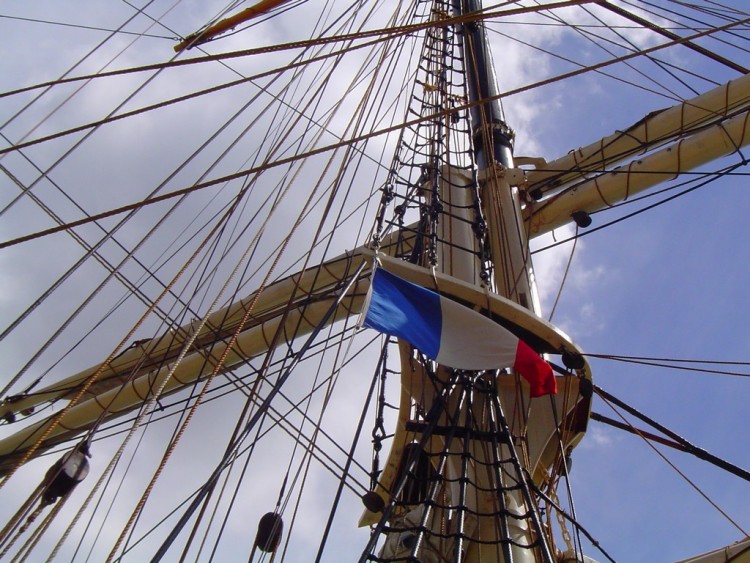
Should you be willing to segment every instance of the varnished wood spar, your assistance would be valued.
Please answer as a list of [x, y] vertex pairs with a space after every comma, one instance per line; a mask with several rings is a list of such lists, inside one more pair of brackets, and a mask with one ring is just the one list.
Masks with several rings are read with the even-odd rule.
[[258, 16], [262, 15], [283, 4], [290, 0], [261, 0], [261, 1], [246, 9], [234, 15], [222, 20], [202, 31], [191, 34], [173, 48], [177, 52], [197, 46], [213, 39], [214, 37]]
[[[103, 412], [107, 412], [105, 420], [121, 416], [139, 408], [149, 397], [154, 389], [164, 384], [162, 396], [173, 393], [191, 385], [197, 380], [210, 374], [228, 346], [223, 342], [218, 342], [205, 350], [188, 355], [177, 365], [168, 364], [156, 371], [138, 377], [119, 387], [111, 389], [72, 407], [49, 434], [41, 450], [81, 433], [90, 428]], [[235, 344], [229, 351], [221, 371], [228, 371], [267, 351], [275, 333], [280, 327], [283, 316], [279, 314], [241, 333]], [[295, 309], [287, 314], [282, 330], [291, 338], [308, 334], [316, 326], [336, 297], [332, 296]], [[31, 446], [52, 422], [48, 417], [0, 441], [0, 473], [7, 470], [19, 456], [15, 455]], [[353, 295], [342, 303], [329, 323], [359, 314], [368, 284], [368, 280], [361, 280], [353, 290]]]

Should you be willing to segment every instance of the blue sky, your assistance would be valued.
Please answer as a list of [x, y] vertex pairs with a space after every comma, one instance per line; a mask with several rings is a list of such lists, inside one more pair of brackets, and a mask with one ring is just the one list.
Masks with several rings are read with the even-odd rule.
[[[745, 362], [749, 343], [747, 211], [750, 201], [746, 176], [735, 175], [579, 240], [554, 319], [583, 349], [592, 353]], [[731, 525], [640, 439], [592, 421], [585, 441], [574, 451], [571, 484], [579, 520], [617, 561], [671, 561], [740, 540], [743, 534]], [[208, 103], [191, 102], [104, 128], [54, 171], [54, 179], [93, 212], [136, 200], [163, 179], [211, 130], [256, 92], [249, 88], [240, 94], [219, 93]], [[744, 468], [750, 467], [746, 378], [679, 371], [592, 359], [596, 384], [700, 446]], [[517, 132], [517, 155], [555, 157], [633, 123], [649, 112], [673, 104], [662, 85], [649, 84], [650, 93], [609, 77], [587, 75], [503, 100], [507, 119]], [[105, 36], [105, 32], [0, 18], [0, 90], [54, 78]], [[12, 320], [82, 251], [64, 234], [0, 251], [0, 318]], [[186, 473], [184, 468], [221, 451], [226, 438], [216, 439], [213, 425], [223, 412], [240, 409], [238, 397], [207, 407], [191, 427], [187, 447], [180, 450], [156, 499], [172, 499], [171, 489], [188, 490], [202, 482], [202, 472]], [[51, 333], [51, 319], [61, 319], [92, 281], [103, 279], [101, 268], [93, 264], [64, 285], [55, 301], [32, 316], [2, 347], [3, 369], [14, 374], [30, 354], [26, 341]], [[501, 92], [571, 69], [574, 65], [491, 32], [493, 54]], [[664, 455], [746, 530], [750, 530], [746, 507], [749, 484], [686, 455], [660, 447]], [[111, 28], [133, 12], [125, 3], [9, 3], [0, 8], [1, 14]], [[141, 80], [127, 77], [88, 86], [30, 137], [102, 117]], [[491, 28], [588, 63], [607, 58], [595, 46], [557, 28], [498, 24]], [[154, 82], [129, 105], [133, 107], [237, 77], [230, 70], [214, 65], [197, 70], [179, 70]], [[196, 228], [191, 219], [219, 210], [229, 197], [221, 191], [217, 200], [203, 194], [190, 200], [189, 207], [144, 247], [142, 257], [155, 260], [174, 236], [178, 255], [191, 243], [181, 231]], [[212, 53], [299, 38], [298, 22], [311, 20], [319, 5], [310, 1], [276, 27], [257, 27], [208, 47]], [[364, 395], [358, 380], [342, 376], [326, 426], [346, 449]], [[316, 483], [306, 518], [298, 526], [301, 553], [319, 534], [334, 483], [324, 472], [311, 472]], [[545, 312], [550, 310], [572, 246], [568, 245], [535, 255]], [[115, 68], [168, 60], [173, 42], [163, 37], [139, 38], [114, 64]], [[276, 483], [246, 499], [228, 533], [241, 537], [254, 533], [255, 515], [270, 509], [279, 491]], [[51, 225], [35, 206], [24, 200], [0, 221], [2, 240]], [[352, 530], [361, 506], [351, 493], [337, 522], [336, 555], [362, 545], [363, 531]], [[684, 50], [670, 50], [664, 55], [668, 62], [723, 81], [738, 74]], [[192, 31], [213, 14], [204, 2], [186, 2], [164, 17], [181, 35]], [[74, 88], [65, 87], [3, 130], [15, 142]], [[110, 351], [141, 309], [121, 310], [92, 337]], [[110, 285], [70, 330], [79, 333], [116, 302], [123, 290]], [[64, 358], [53, 374], [83, 369], [102, 357], [102, 350], [88, 343]], [[45, 167], [74, 141], [65, 139], [28, 149], [29, 157]], [[134, 244], [141, 231], [154, 225], [164, 208], [142, 213], [142, 219], [118, 233], [124, 245]], [[80, 216], [50, 185], [42, 182], [37, 193], [65, 219]], [[0, 162], [25, 184], [36, 175], [29, 162], [10, 154]], [[125, 46], [130, 38], [121, 35], [84, 67], [90, 73]], [[242, 168], [250, 150], [234, 150], [213, 175]], [[0, 99], [2, 123], [22, 106], [28, 95]], [[645, 63], [640, 68], [683, 96], [687, 89]], [[271, 449], [254, 469], [264, 477], [279, 472]], [[176, 188], [197, 180], [199, 165], [191, 163], [171, 184]], [[53, 345], [42, 363], [48, 367], [72, 345], [68, 339]], [[51, 461], [35, 464], [32, 477], [17, 476], [15, 481], [33, 487]], [[357, 180], [357, 202], [367, 199], [375, 172], [368, 168], [367, 181]], [[302, 204], [298, 201], [279, 211], [279, 222], [287, 226]], [[230, 63], [246, 73], [272, 62], [251, 60]], [[344, 110], [354, 107], [355, 97], [330, 124], [334, 132], [345, 132]], [[3, 207], [16, 189], [5, 175], [0, 179]], [[337, 241], [339, 251], [354, 246], [355, 221], [345, 225], [350, 241]], [[312, 235], [313, 227], [304, 225], [292, 244], [301, 247]], [[624, 30], [642, 47], [657, 41], [650, 35]], [[367, 151], [374, 159], [392, 139], [375, 141]], [[108, 243], [103, 251], [110, 260], [122, 259], [123, 251]], [[248, 211], [272, 198], [271, 191], [258, 193]], [[645, 77], [617, 68], [618, 76], [642, 83]], [[103, 464], [114, 449], [101, 448], [92, 461]], [[594, 216], [594, 227], [618, 215], [613, 211]], [[266, 249], [277, 243], [281, 234], [272, 231], [263, 242]], [[594, 402], [594, 411], [616, 419], [603, 402]], [[165, 2], [148, 8], [154, 16], [169, 9]], [[711, 86], [697, 77], [687, 77], [701, 91]], [[89, 225], [79, 232], [96, 241], [97, 231]], [[136, 278], [143, 272], [131, 263], [124, 272]], [[366, 443], [358, 459], [367, 466], [370, 457]], [[137, 18], [131, 29], [146, 29], [146, 19]], [[21, 486], [1, 492], [20, 499]], [[736, 51], [726, 46], [707, 44], [736, 57]], [[150, 462], [157, 456], [157, 445], [148, 445]], [[164, 37], [171, 34], [155, 26], [150, 32]], [[742, 9], [745, 3], [735, 0], [724, 4]], [[290, 113], [274, 117], [279, 122], [294, 118]], [[250, 520], [251, 533], [236, 524]], [[153, 443], [170, 433], [162, 427]], [[353, 73], [354, 60], [340, 70]], [[369, 207], [364, 231], [375, 212]], [[138, 484], [123, 494], [139, 494]], [[141, 334], [156, 330], [150, 321]], [[228, 134], [216, 144], [228, 147]], [[159, 288], [146, 285], [149, 296]], [[594, 549], [586, 553], [602, 561]], [[305, 170], [311, 178], [320, 170]]]

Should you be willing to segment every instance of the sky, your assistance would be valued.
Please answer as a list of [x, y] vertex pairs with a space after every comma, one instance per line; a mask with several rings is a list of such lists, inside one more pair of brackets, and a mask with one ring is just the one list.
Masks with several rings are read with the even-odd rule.
[[[571, 243], [534, 254], [544, 312], [551, 310], [570, 257], [571, 265], [552, 320], [587, 352], [595, 354], [720, 361], [747, 362], [750, 334], [748, 315], [747, 177], [738, 173], [580, 239], [571, 258]], [[570, 482], [578, 520], [617, 561], [675, 561], [728, 544], [744, 536], [643, 440], [591, 420], [585, 440], [574, 450]], [[34, 146], [19, 154], [0, 155], [0, 201], [5, 209], [19, 191], [12, 178], [27, 186], [61, 154], [80, 140], [79, 148], [48, 175], [90, 214], [142, 199], [243, 104], [269, 101], [249, 85], [104, 126], [89, 139], [80, 133]], [[517, 133], [516, 155], [554, 158], [633, 123], [650, 112], [671, 105], [674, 95], [687, 95], [687, 86], [644, 63], [635, 70], [616, 67], [611, 77], [591, 74], [503, 99], [506, 118]], [[594, 382], [695, 444], [741, 467], [750, 468], [746, 377], [690, 372], [591, 358]], [[59, 77], [134, 11], [126, 2], [10, 2], [0, 7], [0, 91]], [[14, 143], [99, 119], [121, 103], [124, 111], [232, 79], [292, 59], [290, 53], [171, 70], [157, 76], [130, 100], [127, 96], [144, 81], [138, 74], [89, 83], [79, 93], [70, 85], [54, 89], [12, 122], [7, 121], [32, 98], [32, 93], [0, 98], [2, 133]], [[521, 26], [516, 19], [489, 25], [499, 89], [504, 91], [576, 68], [550, 52], [590, 63], [608, 57], [595, 46], [557, 26]], [[136, 538], [204, 481], [213, 461], [221, 454], [244, 400], [241, 390], [201, 407], [152, 496], [153, 508], [137, 524]], [[79, 371], [108, 355], [145, 308], [132, 296], [77, 346], [72, 345], [128, 292], [112, 281], [28, 371], [26, 382], [50, 369], [50, 378]], [[153, 36], [117, 35], [71, 74], [95, 73], [112, 59], [111, 69], [170, 60], [175, 35], [192, 32], [223, 8], [208, 2], [151, 2], [144, 10], [153, 18], [161, 16], [171, 32], [139, 15], [124, 29]], [[64, 232], [0, 251], [0, 318], [5, 326], [31, 305], [84, 251]], [[0, 344], [3, 381], [17, 372], [42, 343], [106, 273], [91, 259]], [[261, 486], [243, 486], [218, 554], [233, 561], [252, 539], [258, 515], [273, 509], [292, 446], [286, 439], [261, 445], [248, 471]], [[166, 280], [197, 243], [192, 234], [207, 234], [206, 223], [227, 204], [237, 184], [191, 196], [138, 251], [144, 263], [164, 264], [159, 271]], [[170, 190], [249, 167], [257, 147], [269, 143], [252, 133], [231, 144], [252, 121], [245, 111], [195, 160], [188, 162], [168, 183]], [[87, 532], [93, 560], [104, 559], [175, 427], [173, 418], [147, 433], [95, 544]], [[345, 353], [354, 366], [341, 374], [322, 425], [343, 448], [348, 449], [378, 352], [372, 348], [355, 357], [357, 349], [373, 336], [362, 335]], [[329, 256], [362, 243], [375, 215], [375, 205], [364, 206], [381, 170], [373, 161], [389, 163], [394, 136], [373, 139], [358, 175], [345, 178], [352, 219], [337, 227]], [[744, 530], [750, 530], [746, 507], [750, 484], [687, 455], [659, 446], [659, 451]], [[313, 461], [288, 561], [307, 561], [328, 512], [336, 482]], [[301, 39], [322, 8], [312, 0], [281, 18], [276, 26], [256, 26], [206, 47], [214, 53]], [[259, 224], [270, 211], [277, 184], [294, 186], [333, 174], [315, 160], [294, 177], [282, 170], [269, 172], [244, 204], [242, 218], [257, 212]], [[342, 553], [358, 554], [368, 534], [354, 527], [362, 507], [355, 493], [345, 494], [325, 561], [340, 561]], [[344, 101], [320, 141], [325, 144], [352, 133], [347, 116], [362, 96], [363, 86], [347, 96], [345, 81], [328, 85], [327, 96], [307, 111], [323, 118], [337, 97]], [[101, 246], [101, 255], [115, 264], [168, 209], [162, 204], [145, 210]], [[0, 218], [0, 239], [7, 240], [54, 224], [29, 198], [21, 198]], [[309, 194], [295, 191], [272, 214], [273, 223], [249, 260], [253, 267], [283, 239]], [[711, 87], [701, 76], [727, 80], [739, 74], [686, 50], [670, 50], [663, 57], [677, 68], [695, 69], [695, 75], [679, 77], [702, 91]], [[48, 456], [33, 463], [4, 487], [3, 518], [35, 487], [53, 460]], [[197, 309], [206, 310], [230, 269], [222, 264], [208, 287], [197, 286], [203, 260], [175, 287], [194, 296]], [[318, 202], [295, 234], [275, 273], [291, 268], [313, 236], [323, 205]], [[65, 221], [82, 215], [49, 181], [40, 181], [33, 192]], [[263, 262], [256, 273], [238, 273], [220, 299], [255, 288], [270, 266]], [[76, 493], [86, 493], [118, 445], [103, 441], [94, 451], [92, 475]], [[286, 110], [262, 117], [257, 129], [293, 122], [294, 113]], [[226, 247], [229, 232], [207, 261], [223, 253], [243, 266], [240, 246]], [[623, 27], [627, 39], [644, 48], [657, 42], [653, 35]], [[316, 367], [312, 361], [304, 366], [309, 377], [289, 392], [302, 397], [309, 390]], [[132, 552], [133, 560], [152, 554], [157, 543], [149, 537]], [[340, 63], [341, 75], [352, 76], [362, 58], [356, 54]], [[144, 269], [130, 260], [122, 271], [131, 280], [143, 279]], [[159, 283], [147, 278], [141, 287], [146, 300], [159, 294]], [[88, 242], [99, 240], [98, 229], [89, 224], [76, 231]], [[618, 217], [619, 209], [594, 215], [592, 228]], [[147, 338], [159, 329], [150, 317], [134, 338]], [[365, 467], [371, 462], [367, 438], [356, 456]], [[371, 27], [385, 20], [391, 3], [381, 3]], [[617, 418], [603, 401], [594, 400], [594, 412]], [[387, 101], [400, 90], [394, 82], [381, 96]], [[99, 29], [54, 25], [37, 20], [73, 23]], [[737, 58], [737, 52], [728, 46], [706, 43]], [[326, 356], [323, 367], [342, 363], [341, 357]], [[292, 476], [300, 467], [301, 452], [294, 452]], [[571, 235], [569, 227], [554, 233], [557, 241]], [[530, 50], [523, 42], [539, 44], [548, 51]], [[116, 469], [113, 483], [123, 477], [124, 463]], [[320, 412], [320, 397], [315, 397], [310, 412]], [[65, 527], [57, 522], [48, 535], [53, 537]], [[228, 152], [206, 173], [206, 163]], [[118, 218], [107, 218], [102, 225], [112, 229]], [[747, 372], [747, 366], [734, 365], [730, 371]], [[288, 92], [297, 101], [308, 92]], [[72, 557], [74, 540], [62, 552]], [[592, 547], [586, 555], [604, 560]], [[607, 23], [624, 23], [600, 13]], [[299, 429], [300, 416], [287, 417]], [[741, 9], [743, 1], [724, 2]], [[60, 111], [50, 112], [71, 95]], [[333, 449], [326, 436], [322, 447]]]

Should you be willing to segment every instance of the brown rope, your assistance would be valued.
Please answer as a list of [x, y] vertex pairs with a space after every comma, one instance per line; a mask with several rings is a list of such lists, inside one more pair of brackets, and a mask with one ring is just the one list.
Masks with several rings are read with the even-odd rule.
[[49, 422], [43, 432], [3, 479], [0, 483], [1, 489], [21, 466], [27, 462], [68, 412], [73, 408], [88, 390], [101, 376], [120, 352], [132, 338], [135, 333], [180, 278], [228, 217], [234, 209], [234, 205], [226, 214], [224, 218], [215, 225], [179, 270], [170, 282], [166, 285], [161, 293], [148, 308], [92, 376], [88, 378], [68, 404]]
[[677, 40], [648, 48], [642, 51], [628, 54], [583, 68], [568, 72], [477, 101], [461, 105], [391, 126], [376, 130], [328, 145], [237, 172], [226, 176], [127, 205], [71, 222], [0, 243], [0, 249], [52, 234], [148, 205], [190, 193], [275, 167], [281, 166], [371, 138], [440, 118], [483, 104], [489, 101], [518, 94], [543, 86], [549, 85], [587, 72], [592, 71], [673, 46], [681, 44], [687, 41], [748, 23], [750, 18], [740, 20]]
[[380, 37], [379, 41], [385, 41], [398, 36], [413, 34], [426, 29], [474, 22], [499, 17], [512, 16], [596, 2], [596, 0], [567, 0], [541, 6], [481, 12], [421, 23], [372, 30], [299, 41], [199, 57], [177, 61], [173, 61], [73, 77], [45, 82], [1, 93], [0, 98], [18, 94], [32, 90], [73, 82], [176, 67], [270, 53], [289, 50], [303, 49], [310, 47], [373, 37]]
[[[251, 300], [212, 372], [208, 377], [178, 431], [170, 443], [158, 466], [111, 551], [106, 562], [112, 561], [130, 529], [141, 511], [179, 441], [180, 441], [215, 377], [221, 372], [228, 355], [253, 312], [260, 296], [269, 282], [279, 262], [283, 256], [294, 234], [303, 221], [322, 183], [319, 179], [307, 199], [294, 224], [284, 240], [258, 289]], [[269, 346], [269, 350], [260, 373], [264, 372], [271, 356], [271, 352], [284, 332], [286, 315], [290, 312], [287, 307]], [[271, 218], [272, 212], [256, 234], [245, 255], [249, 254], [259, 240]], [[290, 187], [295, 184], [292, 178], [274, 206], [276, 210], [280, 202], [288, 193]], [[258, 377], [250, 395], [255, 396], [262, 379]], [[300, 276], [290, 296], [290, 301], [293, 300], [302, 278]], [[227, 283], [233, 278], [242, 263], [241, 259]], [[295, 173], [295, 178], [302, 172], [302, 166]], [[326, 167], [319, 178], [324, 177], [328, 168]], [[364, 99], [360, 106], [360, 114], [364, 108]], [[332, 163], [335, 153], [329, 160], [328, 166]], [[322, 226], [322, 222], [315, 237], [319, 235]], [[282, 139], [277, 144], [276, 151], [281, 145]], [[323, 133], [322, 129], [318, 134], [318, 140]], [[237, 204], [245, 191], [237, 198]], [[329, 120], [333, 119], [334, 114], [330, 114]]]

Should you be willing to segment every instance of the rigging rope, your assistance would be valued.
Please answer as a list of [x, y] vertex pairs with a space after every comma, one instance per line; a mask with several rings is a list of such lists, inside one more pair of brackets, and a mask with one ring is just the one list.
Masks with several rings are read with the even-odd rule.
[[53, 25], [56, 26], [67, 27], [107, 32], [112, 34], [135, 35], [139, 37], [145, 37], [170, 40], [179, 40], [179, 37], [173, 36], [165, 36], [152, 34], [141, 32], [126, 31], [122, 29], [110, 29], [101, 27], [70, 23], [66, 22], [46, 20], [16, 16], [0, 14], [0, 18]]
[[[593, 390], [612, 410], [633, 432], [640, 435], [637, 429], [628, 423], [628, 422], [615, 405], [624, 408], [630, 413], [653, 425], [687, 447], [693, 448], [692, 454], [707, 460], [708, 457], [715, 457], [694, 446], [682, 438], [646, 417], [631, 407], [629, 407], [596, 385], [593, 385]], [[681, 471], [645, 437], [641, 435], [642, 440], [702, 497], [728, 521], [745, 536], [750, 535], [744, 529], [712, 500], [708, 497], [706, 493]], [[734, 470], [740, 469], [733, 466], [733, 471], [727, 468], [732, 465], [719, 458], [715, 458], [716, 464], [723, 463], [722, 467], [736, 474]], [[739, 470], [745, 473], [745, 479], [750, 481], [750, 472]]]
[[[272, 401], [316, 337], [318, 332], [322, 328], [341, 302], [352, 285], [358, 278], [367, 263], [363, 262], [353, 276], [336, 301], [334, 301], [326, 314], [314, 331], [310, 335], [285, 372], [280, 377], [266, 396], [261, 405], [248, 422], [242, 432], [238, 437], [232, 450], [233, 452], [244, 437], [248, 435], [266, 411]], [[154, 556], [153, 561], [160, 561], [199, 504], [226, 467], [232, 453], [230, 450], [219, 463], [210, 477], [199, 490], [197, 495]]]
[[[215, 136], [227, 126], [229, 122], [241, 113], [246, 108], [250, 106], [253, 100], [252, 99], [244, 105], [242, 109], [235, 113], [234, 117], [232, 118], [211, 137], [206, 141], [203, 144], [199, 149], [195, 151], [191, 157], [191, 159], [205, 147], [206, 147]], [[148, 235], [131, 251], [129, 251], [128, 256], [120, 262], [118, 268], [123, 265], [128, 258], [134, 255], [135, 251], [139, 248], [156, 228], [164, 221], [171, 211], [162, 217], [159, 223], [149, 231]], [[6, 330], [5, 334], [15, 327], [32, 310], [42, 301], [38, 300], [20, 317]], [[63, 325], [48, 341], [43, 348], [38, 351], [36, 357], [40, 356], [42, 352], [46, 349], [64, 329], [66, 325]], [[132, 216], [132, 213], [120, 222], [114, 230], [110, 231], [106, 237], [100, 241], [99, 245], [103, 244], [104, 241], [111, 237], [115, 230], [117, 230], [128, 218]], [[163, 182], [152, 194], [158, 192], [161, 188], [165, 186], [167, 182], [177, 174], [184, 166], [184, 164], [171, 174], [168, 179]], [[6, 390], [11, 385], [18, 379], [28, 366], [32, 364], [33, 358], [32, 361], [28, 362], [25, 368], [6, 386]], [[296, 111], [300, 117], [306, 114], [298, 109]], [[78, 265], [82, 264], [88, 255], [79, 260]], [[89, 302], [87, 301], [81, 305], [77, 311], [79, 311]], [[99, 287], [101, 288], [109, 278], [109, 277], [101, 283]], [[224, 154], [234, 145], [230, 145], [230, 147], [224, 150]], [[201, 178], [205, 178], [208, 172], [205, 172]], [[76, 312], [71, 315], [71, 319], [78, 313]], [[56, 286], [53, 286], [49, 291], [53, 291]], [[176, 205], [183, 201], [182, 197]], [[64, 280], [61, 278], [58, 282], [58, 284]], [[95, 293], [90, 296], [89, 301], [95, 294]], [[222, 157], [220, 156], [215, 162], [217, 162]], [[327, 130], [323, 124], [322, 129]], [[71, 270], [76, 269], [75, 265]], [[165, 314], [164, 319], [168, 318]], [[148, 305], [147, 301], [143, 302]]]
[[734, 371], [691, 367], [683, 365], [672, 365], [668, 362], [679, 364], [704, 364], [727, 365], [750, 366], [750, 362], [716, 361], [661, 358], [630, 356], [625, 356], [602, 354], [586, 353], [585, 356], [611, 360], [620, 362], [658, 367], [675, 370], [742, 377], [750, 377], [750, 373]]
[[[373, 37], [380, 37], [375, 41], [371, 41], [368, 45], [380, 43], [401, 36], [414, 34], [434, 27], [475, 22], [503, 16], [524, 14], [541, 10], [549, 10], [577, 5], [583, 3], [596, 2], [596, 0], [566, 0], [534, 8], [520, 8], [490, 12], [486, 11], [443, 19], [438, 22], [430, 21], [423, 23], [396, 26], [385, 28], [284, 43], [218, 54], [213, 54], [181, 60], [171, 60], [167, 62], [148, 65], [54, 80], [0, 93], [0, 98], [17, 94], [36, 89], [73, 82], [169, 68], [275, 52], [302, 49], [310, 47]], [[363, 45], [350, 45], [349, 50], [360, 49]]]
[[575, 233], [573, 237], [573, 243], [570, 254], [568, 258], [561, 282], [548, 318], [548, 322], [552, 321], [564, 287], [566, 282], [569, 271], [575, 252], [578, 240], [578, 226], [576, 226]]
[[[344, 485], [349, 475], [349, 470], [354, 457], [355, 451], [358, 444], [370, 403], [372, 400], [375, 390], [377, 384], [382, 385], [386, 369], [388, 352], [387, 351], [390, 341], [390, 337], [386, 337], [381, 349], [381, 353], [373, 375], [372, 381], [364, 402], [361, 412], [360, 418], [355, 431], [347, 457], [346, 463], [343, 469], [325, 527], [319, 545], [315, 563], [319, 563], [322, 557], [339, 503], [343, 491]], [[378, 409], [377, 418], [382, 418], [382, 410]]]
[[[125, 212], [220, 184], [225, 182], [284, 165], [369, 139], [425, 122], [443, 117], [498, 99], [510, 96], [559, 81], [655, 51], [715, 32], [721, 28], [715, 28], [709, 32], [701, 32], [673, 42], [651, 47], [637, 53], [632, 53], [570, 72], [565, 73], [499, 94], [476, 102], [464, 104], [423, 117], [405, 121], [401, 124], [374, 130], [368, 133], [354, 136], [344, 141], [318, 147], [297, 155], [286, 157], [215, 179], [117, 208], [55, 227], [5, 241], [0, 244], [0, 249], [45, 236]], [[726, 29], [750, 22], [750, 18], [738, 22], [734, 22], [721, 27]], [[12, 148], [0, 150], [0, 154], [16, 149]]]
[[[577, 231], [575, 236], [566, 238], [536, 249], [531, 254], [536, 254], [556, 247], [576, 239], [604, 229], [662, 205], [707, 185], [721, 178], [727, 174], [727, 171], [732, 171], [746, 164], [744, 160], [743, 162], [730, 166], [720, 171], [707, 173], [699, 173], [704, 177], [708, 176], [708, 179], [671, 196], [633, 212], [598, 226], [590, 228], [582, 232]], [[611, 209], [624, 205], [629, 202], [622, 202], [607, 209]], [[673, 189], [685, 184], [680, 184], [666, 189]], [[649, 193], [639, 199], [650, 197]], [[694, 182], [697, 181], [692, 179], [684, 183]]]
[[[71, 398], [69, 403], [58, 413], [49, 422], [31, 447], [25, 450], [21, 458], [10, 470], [0, 482], [1, 489], [18, 469], [22, 465], [41, 447], [44, 441], [62, 419], [84, 395], [91, 385], [95, 383], [121, 351], [152, 312], [185, 272], [196, 257], [224, 222], [219, 220], [206, 237], [183, 265], [157, 298], [147, 309], [107, 358], [91, 376], [87, 378], [76, 394]], [[231, 207], [224, 218], [229, 218], [233, 209]], [[187, 352], [186, 348], [182, 350], [183, 355]]]
[[[672, 40], [680, 39], [680, 36], [668, 30], [654, 24], [649, 21], [634, 14], [620, 7], [608, 2], [601, 2], [600, 5], [608, 10], [650, 30]], [[746, 74], [750, 72], [747, 68], [732, 61], [695, 43], [689, 39], [681, 43], [688, 48], [728, 67], [742, 74]]]

